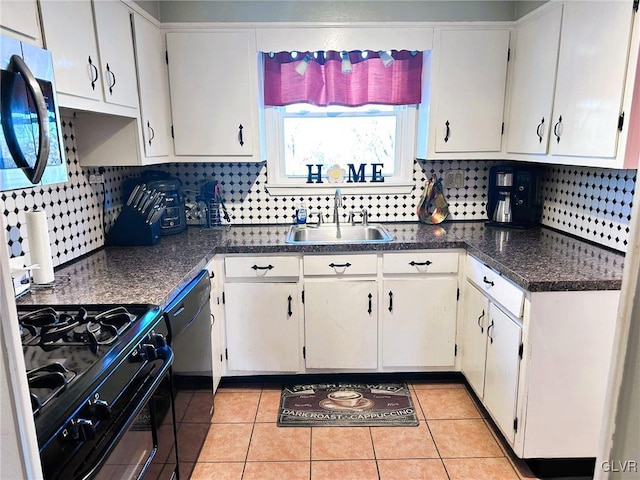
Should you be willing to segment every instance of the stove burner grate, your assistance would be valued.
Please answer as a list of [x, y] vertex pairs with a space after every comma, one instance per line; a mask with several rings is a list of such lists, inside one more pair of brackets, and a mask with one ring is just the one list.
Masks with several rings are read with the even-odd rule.
[[63, 391], [65, 390], [69, 382], [75, 378], [76, 373], [69, 370], [59, 362], [56, 362], [31, 370], [27, 372], [27, 378], [30, 391], [32, 407], [34, 415], [43, 407]]

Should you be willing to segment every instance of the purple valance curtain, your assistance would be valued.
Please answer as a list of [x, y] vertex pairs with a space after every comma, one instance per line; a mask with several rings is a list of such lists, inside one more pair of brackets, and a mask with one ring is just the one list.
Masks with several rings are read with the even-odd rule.
[[[264, 53], [264, 103], [268, 106], [284, 106], [297, 103], [308, 103], [318, 106], [337, 105], [353, 107], [369, 104], [402, 105], [419, 104], [421, 99], [422, 52], [402, 51], [392, 51], [392, 61], [387, 57], [381, 58], [378, 52], [368, 51], [363, 55], [362, 51], [340, 52], [335, 51], [317, 52], [298, 52], [294, 59], [290, 52]], [[348, 55], [349, 65], [342, 63]], [[308, 66], [299, 65], [306, 61]]]

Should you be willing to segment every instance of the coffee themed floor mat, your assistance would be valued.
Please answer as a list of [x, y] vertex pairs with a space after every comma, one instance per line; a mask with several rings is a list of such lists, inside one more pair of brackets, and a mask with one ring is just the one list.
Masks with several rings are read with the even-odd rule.
[[286, 385], [282, 391], [278, 419], [278, 426], [418, 426], [418, 421], [407, 383], [345, 383], [326, 383]]

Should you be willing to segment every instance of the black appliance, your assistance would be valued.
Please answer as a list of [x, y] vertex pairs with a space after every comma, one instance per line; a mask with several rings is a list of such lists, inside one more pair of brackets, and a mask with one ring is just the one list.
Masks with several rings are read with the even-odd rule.
[[144, 185], [148, 191], [154, 192], [159, 192], [163, 194], [165, 208], [159, 221], [160, 229], [160, 235], [170, 235], [184, 231], [187, 227], [185, 200], [181, 192], [182, 183], [179, 179], [165, 172], [154, 170], [148, 170], [143, 172], [139, 178], [130, 178], [125, 181], [124, 192], [126, 198], [130, 196], [136, 185]]
[[501, 226], [524, 229], [533, 227], [539, 224], [542, 210], [542, 203], [540, 197], [540, 180], [542, 172], [541, 168], [537, 166], [519, 164], [517, 165], [497, 165], [490, 168], [487, 213], [489, 220], [489, 225]]
[[67, 181], [67, 171], [55, 87], [51, 54], [47, 51], [9, 37], [0, 35], [0, 122], [2, 127], [0, 131], [0, 191], [29, 187], [38, 184], [42, 185]]
[[165, 315], [169, 328], [168, 342], [175, 354], [175, 360], [172, 369], [176, 376], [177, 382], [185, 378], [201, 377], [211, 383], [212, 373], [212, 362], [211, 333], [213, 318], [210, 307], [211, 283], [208, 271], [203, 270], [176, 295], [165, 310]]
[[18, 313], [25, 362], [44, 479], [105, 479], [178, 478], [176, 438], [171, 367], [174, 356], [166, 341], [168, 329], [159, 308], [149, 305], [137, 304], [122, 306], [104, 305], [76, 306], [63, 305], [43, 306], [18, 305]]

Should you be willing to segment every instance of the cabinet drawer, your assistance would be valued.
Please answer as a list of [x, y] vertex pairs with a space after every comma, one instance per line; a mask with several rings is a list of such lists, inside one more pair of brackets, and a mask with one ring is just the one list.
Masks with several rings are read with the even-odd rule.
[[299, 277], [299, 258], [295, 256], [287, 256], [271, 257], [267, 256], [243, 257], [225, 257], [225, 274], [227, 278], [237, 278], [241, 277], [250, 278], [279, 277]]
[[303, 256], [303, 266], [305, 275], [336, 275], [340, 276], [347, 275], [377, 274], [377, 255], [314, 255], [312, 256]]
[[467, 255], [467, 275], [468, 279], [493, 298], [516, 317], [521, 317], [524, 298], [524, 291], [475, 258]]
[[414, 273], [456, 273], [458, 270], [458, 252], [406, 252], [404, 253], [398, 253], [384, 254], [383, 259], [383, 273], [407, 274]]

